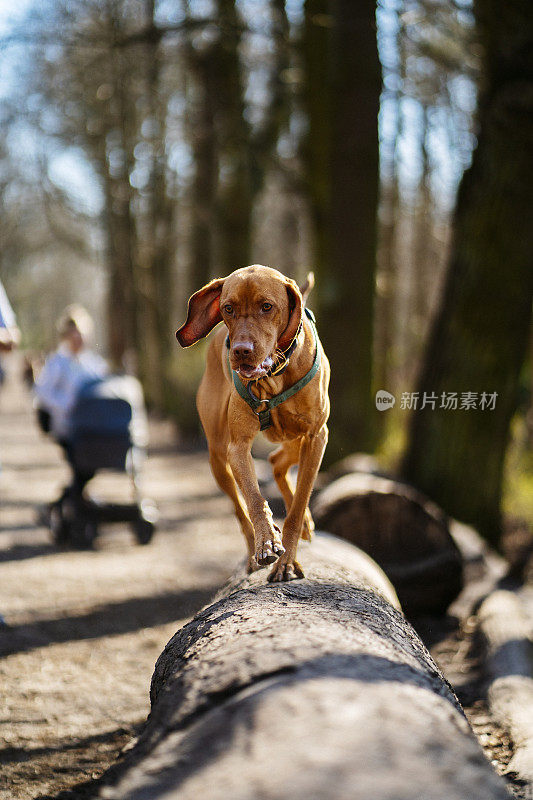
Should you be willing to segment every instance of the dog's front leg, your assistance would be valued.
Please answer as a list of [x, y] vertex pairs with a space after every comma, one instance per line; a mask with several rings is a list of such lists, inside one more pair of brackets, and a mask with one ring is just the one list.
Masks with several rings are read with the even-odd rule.
[[267, 502], [261, 495], [256, 477], [251, 454], [252, 439], [240, 439], [230, 441], [228, 448], [228, 460], [237, 483], [245, 501], [250, 519], [254, 527], [255, 543], [255, 560], [260, 566], [270, 564], [277, 560], [284, 552], [279, 529], [274, 525], [272, 512]]
[[298, 541], [314, 483], [317, 475], [328, 440], [328, 427], [324, 424], [317, 434], [304, 436], [300, 451], [300, 458], [296, 488], [291, 506], [286, 518], [283, 528], [283, 543], [285, 550], [268, 576], [268, 580], [272, 582], [292, 580], [298, 578], [305, 577], [302, 570], [296, 559]]

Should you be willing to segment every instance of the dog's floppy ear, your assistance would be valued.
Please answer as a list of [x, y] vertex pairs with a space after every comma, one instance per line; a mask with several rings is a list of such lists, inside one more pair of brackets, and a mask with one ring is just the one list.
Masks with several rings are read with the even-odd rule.
[[289, 320], [287, 326], [281, 335], [277, 345], [280, 350], [285, 350], [289, 348], [299, 329], [302, 317], [302, 312], [303, 302], [300, 290], [295, 282], [291, 279], [287, 279], [286, 284], [286, 288], [288, 297], [289, 309]]
[[189, 300], [187, 319], [183, 326], [176, 331], [176, 338], [183, 347], [189, 347], [208, 334], [222, 319], [219, 302], [225, 278], [220, 278], [212, 281], [191, 296]]

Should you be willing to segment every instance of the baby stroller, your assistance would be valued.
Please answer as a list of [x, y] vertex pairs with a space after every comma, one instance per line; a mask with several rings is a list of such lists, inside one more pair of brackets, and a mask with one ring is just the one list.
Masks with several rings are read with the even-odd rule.
[[[60, 497], [49, 509], [49, 526], [57, 545], [70, 545], [79, 549], [91, 548], [98, 533], [99, 523], [130, 522], [139, 544], [146, 544], [151, 540], [154, 530], [157, 512], [152, 502], [140, 497], [138, 478], [147, 443], [147, 425], [141, 386], [137, 380], [130, 376], [115, 375], [85, 383], [78, 393], [69, 421], [70, 436], [62, 443], [74, 477]], [[128, 473], [131, 477], [134, 497], [133, 503], [100, 503], [84, 495], [85, 484], [100, 470], [110, 470]]]

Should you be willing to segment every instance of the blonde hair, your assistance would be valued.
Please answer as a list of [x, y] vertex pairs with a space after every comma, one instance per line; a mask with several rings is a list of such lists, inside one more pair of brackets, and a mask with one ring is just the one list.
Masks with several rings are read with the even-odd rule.
[[92, 317], [84, 307], [79, 304], [71, 304], [64, 309], [57, 322], [57, 331], [61, 339], [65, 338], [73, 328], [77, 329], [85, 341], [90, 341], [94, 333], [94, 323]]

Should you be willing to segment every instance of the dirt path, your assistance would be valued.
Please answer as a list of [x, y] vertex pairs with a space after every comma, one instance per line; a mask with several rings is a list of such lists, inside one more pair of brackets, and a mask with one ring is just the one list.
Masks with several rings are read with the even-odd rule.
[[[0, 612], [8, 625], [0, 628], [0, 676], [2, 708], [0, 714], [0, 800], [17, 800], [53, 796], [63, 788], [100, 775], [132, 737], [149, 710], [148, 689], [155, 660], [174, 631], [203, 604], [226, 579], [243, 555], [243, 544], [226, 499], [219, 495], [209, 471], [205, 453], [177, 455], [171, 425], [152, 424], [152, 449], [144, 473], [145, 492], [157, 502], [162, 518], [152, 543], [144, 548], [136, 544], [127, 526], [113, 525], [99, 538], [95, 552], [60, 552], [52, 545], [48, 531], [36, 524], [39, 506], [56, 497], [69, 474], [57, 447], [36, 430], [28, 392], [12, 377], [0, 394]], [[130, 493], [126, 476], [109, 474], [94, 480], [94, 491], [118, 499]]]
[[[63, 793], [71, 800], [87, 796], [79, 784], [98, 778], [134, 738], [149, 710], [148, 691], [155, 661], [174, 632], [210, 599], [244, 556], [244, 546], [228, 500], [220, 494], [210, 474], [206, 453], [178, 453], [170, 424], [151, 423], [151, 446], [144, 472], [145, 493], [157, 502], [161, 516], [156, 535], [148, 547], [140, 547], [126, 525], [114, 525], [103, 531], [93, 552], [58, 551], [47, 530], [37, 523], [39, 506], [57, 497], [69, 474], [58, 448], [37, 430], [28, 393], [13, 374], [0, 394], [0, 588], [0, 612], [6, 624], [0, 627], [0, 800], [59, 800]], [[484, 701], [483, 666], [473, 638], [474, 620], [428, 619], [418, 629], [456, 690], [484, 750], [498, 772], [504, 772], [512, 753], [512, 744], [491, 718]], [[117, 500], [128, 497], [129, 487], [126, 476], [108, 474], [94, 479], [91, 492]], [[516, 798], [526, 797], [517, 781], [510, 784]]]

